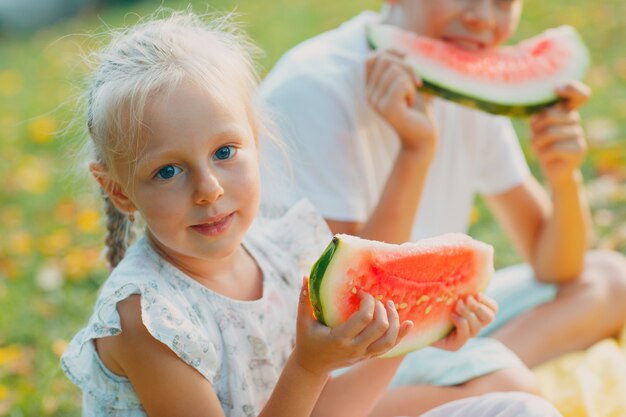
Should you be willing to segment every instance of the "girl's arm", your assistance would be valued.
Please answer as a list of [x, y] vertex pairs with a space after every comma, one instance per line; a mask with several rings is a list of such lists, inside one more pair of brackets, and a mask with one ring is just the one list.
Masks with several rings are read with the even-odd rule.
[[366, 62], [366, 91], [369, 103], [389, 124], [396, 132], [400, 139], [401, 147], [376, 207], [368, 220], [364, 223], [326, 220], [333, 233], [346, 233], [374, 240], [379, 240], [391, 243], [402, 243], [410, 240], [411, 231], [426, 179], [437, 145], [437, 135], [428, 100], [415, 90], [421, 84], [421, 80], [417, 79], [413, 70], [403, 59], [403, 54], [396, 51], [374, 52]]
[[[368, 415], [386, 391], [403, 358], [399, 357], [374, 359], [362, 362], [352, 367], [344, 373], [329, 380], [325, 387], [315, 408], [314, 416], [320, 416], [336, 415], [340, 409], [342, 417], [360, 417]], [[455, 351], [464, 345], [470, 338], [475, 336], [486, 326], [493, 321], [498, 308], [496, 302], [486, 295], [468, 296], [465, 300], [459, 300], [455, 306], [455, 310], [451, 318], [456, 328], [447, 336], [431, 346], [446, 350]], [[357, 399], [353, 401], [346, 401], [346, 399]]]
[[[369, 357], [379, 355], [394, 347], [412, 326], [410, 322], [400, 325], [394, 307], [390, 306], [386, 309], [369, 295], [362, 293], [361, 309], [336, 329], [330, 329], [311, 318], [305, 280], [300, 298], [297, 325], [296, 345], [284, 368], [273, 392], [259, 417], [303, 417], [310, 416], [331, 371], [340, 367], [347, 366]], [[225, 416], [212, 385], [199, 372], [184, 362], [165, 345], [154, 339], [143, 324], [141, 317], [140, 297], [135, 295], [117, 304], [123, 332], [116, 336], [96, 339], [96, 348], [105, 365], [112, 371], [129, 379], [149, 416], [183, 415], [192, 417]]]

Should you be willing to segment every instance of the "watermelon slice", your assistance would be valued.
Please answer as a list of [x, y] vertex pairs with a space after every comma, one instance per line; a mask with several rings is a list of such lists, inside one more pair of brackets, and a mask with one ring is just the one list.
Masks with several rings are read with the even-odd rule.
[[556, 87], [568, 81], [583, 79], [590, 62], [588, 50], [574, 28], [566, 26], [550, 29], [517, 45], [477, 51], [464, 49], [444, 41], [420, 36], [393, 26], [380, 24], [368, 27], [368, 40], [373, 49], [396, 48], [407, 52], [406, 59], [423, 81], [422, 91], [491, 113], [515, 117], [527, 116], [558, 101], [555, 91]]
[[361, 289], [382, 301], [393, 300], [401, 320], [412, 320], [415, 324], [410, 333], [393, 349], [387, 353], [387, 357], [399, 355], [424, 347], [446, 336], [453, 328], [450, 315], [458, 299], [482, 292], [486, 287], [493, 272], [493, 247], [463, 234], [448, 234], [415, 242], [398, 245], [362, 239], [353, 236], [337, 234], [311, 269], [309, 284], [309, 293], [315, 316], [321, 322], [330, 327], [336, 327], [360, 308], [358, 293]]

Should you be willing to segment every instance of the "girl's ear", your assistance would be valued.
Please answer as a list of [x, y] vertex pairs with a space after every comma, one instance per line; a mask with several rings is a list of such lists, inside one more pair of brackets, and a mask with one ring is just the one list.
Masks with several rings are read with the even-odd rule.
[[131, 213], [137, 210], [135, 205], [129, 198], [122, 186], [115, 179], [111, 177], [110, 172], [103, 167], [99, 162], [91, 162], [89, 165], [89, 169], [91, 173], [100, 185], [102, 189], [106, 192], [110, 199], [118, 209], [124, 213]]

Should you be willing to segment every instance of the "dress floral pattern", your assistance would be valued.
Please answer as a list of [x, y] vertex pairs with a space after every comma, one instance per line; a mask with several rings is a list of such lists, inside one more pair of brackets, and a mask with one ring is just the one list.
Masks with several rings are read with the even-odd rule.
[[280, 218], [263, 223], [255, 222], [242, 242], [264, 272], [263, 295], [259, 300], [243, 301], [230, 299], [208, 289], [158, 256], [143, 237], [130, 248], [125, 258], [112, 273], [101, 290], [93, 313], [87, 325], [73, 338], [61, 359], [61, 367], [68, 377], [83, 390], [83, 412], [85, 416], [103, 417], [108, 416], [135, 417], [146, 415], [129, 381], [109, 371], [102, 363], [94, 347], [93, 339], [120, 334], [120, 319], [116, 309], [117, 303], [133, 294], [141, 294], [142, 321], [152, 336], [166, 345], [185, 362], [199, 371], [212, 384], [227, 417], [257, 416], [271, 393], [295, 341], [295, 319], [301, 280], [329, 242], [331, 235], [324, 221], [308, 202], [302, 200]]

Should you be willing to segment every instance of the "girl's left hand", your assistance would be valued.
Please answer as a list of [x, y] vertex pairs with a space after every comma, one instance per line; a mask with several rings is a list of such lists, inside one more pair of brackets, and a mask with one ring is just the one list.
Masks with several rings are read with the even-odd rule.
[[557, 93], [563, 100], [559, 103], [544, 110], [531, 118], [531, 145], [546, 178], [550, 185], [557, 186], [565, 180], [574, 178], [574, 174], [582, 164], [587, 150], [587, 145], [579, 114], [577, 110], [587, 101], [590, 95], [590, 89], [585, 84], [578, 82], [572, 82], [557, 89]]
[[486, 326], [492, 322], [498, 309], [497, 303], [492, 299], [484, 295], [479, 294], [475, 296], [469, 296], [465, 300], [459, 299], [455, 306], [455, 310], [452, 314], [451, 318], [456, 328], [448, 335], [431, 346], [450, 351], [455, 351], [459, 349], [471, 338], [477, 335]]

